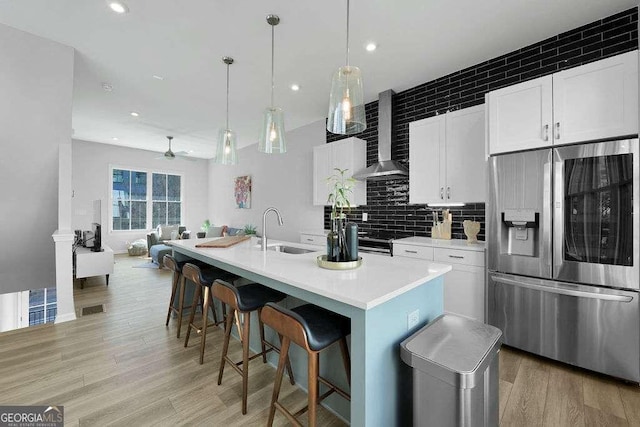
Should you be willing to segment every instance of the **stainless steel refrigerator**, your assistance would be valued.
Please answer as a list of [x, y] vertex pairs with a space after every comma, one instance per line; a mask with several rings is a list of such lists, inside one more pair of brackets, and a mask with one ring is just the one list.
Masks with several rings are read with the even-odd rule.
[[640, 327], [639, 172], [640, 165], [638, 139], [627, 139], [497, 155], [490, 158], [489, 198], [487, 208], [488, 271], [487, 290], [487, 322], [502, 329], [505, 344], [567, 363], [636, 382], [640, 381]]

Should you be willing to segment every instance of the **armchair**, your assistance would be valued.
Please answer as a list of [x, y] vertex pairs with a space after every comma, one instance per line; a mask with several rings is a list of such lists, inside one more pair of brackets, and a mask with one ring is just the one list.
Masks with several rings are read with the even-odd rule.
[[[168, 226], [159, 226], [154, 230], [148, 233], [147, 234], [147, 244], [149, 253], [151, 253], [152, 246], [159, 244], [164, 244], [164, 242], [171, 239], [171, 231], [175, 231], [175, 226]], [[190, 233], [186, 231], [186, 226], [177, 226], [177, 230], [178, 234], [182, 239], [186, 239], [190, 238]]]

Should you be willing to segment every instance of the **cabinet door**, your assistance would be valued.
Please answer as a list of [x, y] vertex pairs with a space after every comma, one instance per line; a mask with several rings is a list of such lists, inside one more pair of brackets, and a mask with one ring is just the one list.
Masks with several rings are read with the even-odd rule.
[[444, 202], [444, 179], [441, 183], [441, 163], [444, 170], [444, 165], [441, 160], [444, 156], [443, 148], [445, 139], [445, 115], [430, 118], [410, 123], [409, 128], [409, 157], [410, 161], [409, 176], [409, 202], [413, 204], [440, 202]]
[[536, 148], [551, 145], [552, 135], [552, 76], [546, 76], [540, 78], [503, 88], [489, 93], [489, 150], [490, 154]]
[[553, 130], [554, 144], [565, 144], [634, 134], [638, 134], [638, 51], [634, 51], [553, 74], [553, 83], [554, 125]]
[[485, 202], [485, 182], [486, 172], [484, 120], [485, 122], [485, 105], [468, 108], [446, 114], [446, 182], [445, 197], [447, 202]]
[[313, 201], [314, 205], [327, 205], [328, 194], [327, 177], [329, 177], [332, 169], [331, 166], [331, 158], [332, 148], [330, 144], [326, 144], [313, 147]]
[[[353, 137], [328, 144], [333, 147], [332, 158], [332, 166], [329, 174], [335, 173], [334, 168], [338, 168], [342, 170], [347, 170], [345, 176], [350, 177], [357, 172], [366, 167], [366, 141]], [[362, 205], [366, 205], [366, 181], [356, 181], [350, 201], [353, 206]]]

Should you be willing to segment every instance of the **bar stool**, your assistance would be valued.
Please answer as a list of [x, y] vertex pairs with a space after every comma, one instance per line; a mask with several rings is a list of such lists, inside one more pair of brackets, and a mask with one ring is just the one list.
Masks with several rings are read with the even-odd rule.
[[[186, 285], [186, 281], [182, 273], [183, 266], [188, 262], [200, 265], [197, 261], [192, 259], [185, 261], [178, 261], [171, 255], [165, 255], [162, 260], [165, 267], [173, 272], [172, 290], [165, 327], [168, 326], [172, 311], [176, 313], [178, 321], [177, 330], [177, 338], [180, 338], [182, 320], [184, 308], [188, 308], [190, 306], [184, 306], [184, 297]], [[174, 307], [175, 299], [178, 292], [178, 300], [179, 298], [178, 308]]]
[[[223, 320], [219, 321], [217, 315], [211, 292], [211, 286], [216, 279], [222, 279], [232, 281], [239, 277], [216, 267], [204, 268], [191, 263], [186, 263], [182, 268], [182, 273], [184, 278], [190, 280], [196, 284], [196, 289], [194, 293], [189, 320], [189, 324], [186, 336], [184, 347], [188, 347], [191, 329], [195, 329], [197, 333], [202, 333], [200, 348], [200, 356], [199, 363], [203, 364], [204, 351], [206, 340], [207, 327], [219, 325], [224, 322], [225, 316], [225, 309], [224, 302], [222, 307], [223, 313]], [[202, 300], [202, 326], [197, 326], [194, 322], [196, 308], [199, 300]], [[208, 310], [210, 307], [212, 311], [214, 320], [213, 324], [209, 324], [208, 319]]]
[[[282, 300], [287, 296], [280, 292], [256, 283], [248, 284], [237, 288], [221, 280], [216, 280], [213, 285], [213, 293], [215, 297], [230, 307], [230, 313], [227, 314], [225, 332], [225, 337], [219, 371], [218, 386], [222, 383], [225, 364], [227, 361], [242, 377], [242, 414], [247, 414], [248, 376], [248, 362], [262, 355], [263, 363], [267, 363], [266, 354], [271, 351], [281, 352], [277, 347], [265, 340], [264, 325], [261, 319], [261, 311], [265, 304]], [[243, 353], [242, 361], [234, 362], [227, 356], [234, 315], [243, 314], [243, 322], [242, 329], [238, 324], [238, 333], [242, 343]], [[261, 344], [261, 352], [249, 357], [250, 325], [250, 317], [252, 311], [257, 311], [259, 324]], [[285, 357], [287, 369], [291, 384], [295, 384], [293, 373], [287, 357]]]
[[[290, 310], [275, 304], [270, 303], [265, 305], [261, 315], [262, 321], [275, 330], [282, 336], [282, 346], [275, 381], [268, 422], [268, 426], [272, 426], [276, 409], [282, 412], [293, 424], [299, 426], [303, 425], [295, 418], [308, 410], [308, 425], [312, 427], [316, 426], [317, 404], [335, 391], [350, 402], [350, 395], [324, 378], [319, 375], [319, 352], [339, 341], [348, 382], [350, 386], [350, 358], [346, 338], [350, 331], [350, 320], [337, 314], [311, 304], [306, 304]], [[288, 411], [278, 400], [282, 380], [283, 368], [291, 341], [308, 351], [308, 405], [294, 414]], [[320, 382], [330, 388], [325, 394], [319, 395], [319, 388]]]

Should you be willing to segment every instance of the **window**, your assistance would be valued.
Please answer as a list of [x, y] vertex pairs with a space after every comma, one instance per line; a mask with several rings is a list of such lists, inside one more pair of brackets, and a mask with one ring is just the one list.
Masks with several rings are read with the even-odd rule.
[[181, 224], [181, 177], [177, 175], [162, 174], [158, 173], [153, 173], [152, 178], [152, 227], [154, 228], [161, 224]]
[[182, 214], [182, 177], [178, 175], [168, 174], [157, 172], [113, 168], [111, 172], [112, 188], [112, 201], [111, 220], [112, 230], [145, 230], [150, 227], [154, 228], [161, 224], [181, 224]]
[[48, 288], [29, 291], [29, 326], [46, 323], [50, 323], [55, 321], [57, 310], [57, 302], [56, 287]]

